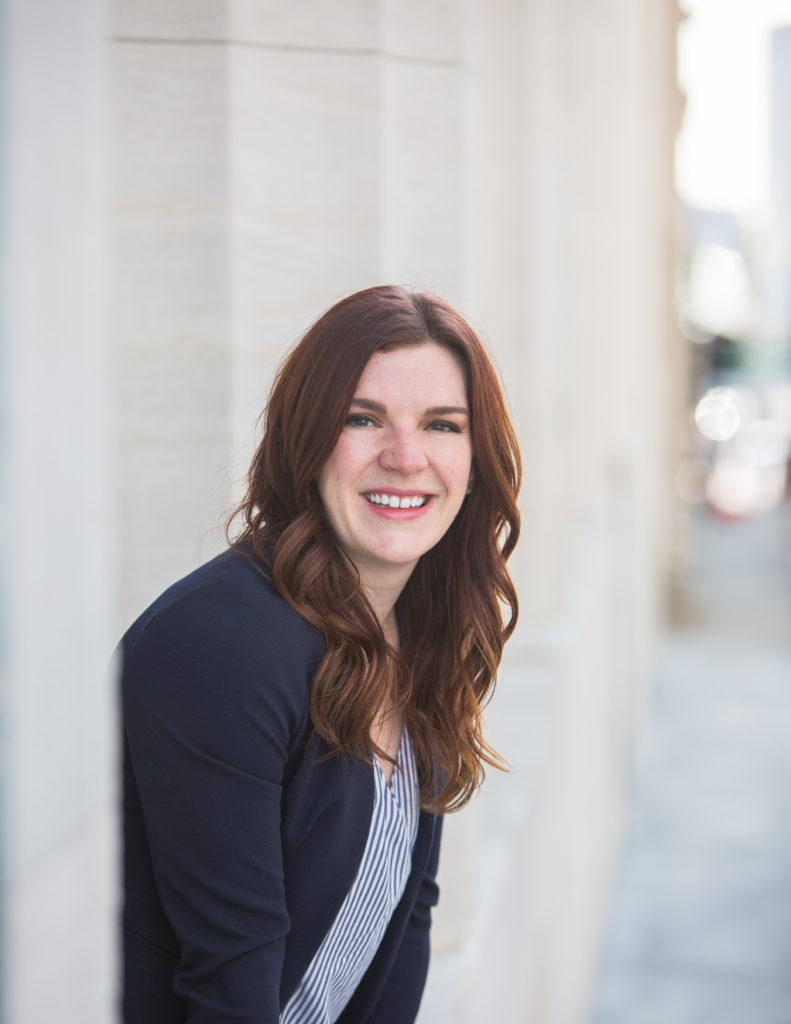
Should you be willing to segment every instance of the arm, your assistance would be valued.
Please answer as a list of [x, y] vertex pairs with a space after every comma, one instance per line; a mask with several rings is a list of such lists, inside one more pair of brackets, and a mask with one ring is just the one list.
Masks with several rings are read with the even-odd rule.
[[[292, 612], [270, 595], [272, 622], [263, 621], [260, 603], [249, 608], [236, 592], [224, 592], [220, 584], [192, 590], [154, 616], [126, 647], [123, 685], [125, 724], [159, 898], [181, 952], [173, 974], [173, 992], [187, 1003], [189, 1023], [277, 1024], [284, 938], [290, 927], [284, 891], [280, 830], [280, 803], [284, 769], [293, 739], [307, 720], [306, 698], [309, 675], [304, 636], [296, 636]], [[127, 890], [127, 914], [134, 923], [135, 896]]]

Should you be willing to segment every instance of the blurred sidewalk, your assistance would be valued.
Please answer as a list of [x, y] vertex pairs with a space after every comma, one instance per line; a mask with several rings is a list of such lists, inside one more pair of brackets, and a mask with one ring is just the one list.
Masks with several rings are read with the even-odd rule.
[[721, 523], [705, 517], [694, 524], [691, 540], [692, 563], [686, 595], [687, 623], [671, 632], [661, 646], [634, 768], [631, 818], [615, 880], [601, 964], [589, 1024], [789, 1024], [791, 1020], [791, 557], [791, 511], [787, 506], [773, 517], [749, 523]]

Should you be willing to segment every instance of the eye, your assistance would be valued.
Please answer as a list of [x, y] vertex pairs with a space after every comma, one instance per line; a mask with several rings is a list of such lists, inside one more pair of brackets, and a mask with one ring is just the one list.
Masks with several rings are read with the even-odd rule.
[[461, 433], [461, 428], [458, 424], [451, 421], [443, 420], [437, 420], [429, 423], [427, 429], [437, 432], [444, 432]]
[[377, 425], [370, 415], [359, 413], [349, 415], [345, 421], [345, 425], [354, 428], [363, 428]]

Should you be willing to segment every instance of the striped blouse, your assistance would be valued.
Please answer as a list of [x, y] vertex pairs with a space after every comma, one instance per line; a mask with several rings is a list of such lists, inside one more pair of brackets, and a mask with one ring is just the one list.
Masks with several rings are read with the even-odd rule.
[[333, 923], [318, 949], [303, 978], [279, 1018], [280, 1024], [331, 1024], [339, 1017], [374, 957], [394, 910], [402, 895], [411, 869], [412, 850], [417, 831], [419, 804], [419, 787], [413, 748], [406, 728], [404, 728], [390, 785], [386, 782], [379, 764], [375, 763], [375, 800], [371, 824], [363, 856], [356, 876]]

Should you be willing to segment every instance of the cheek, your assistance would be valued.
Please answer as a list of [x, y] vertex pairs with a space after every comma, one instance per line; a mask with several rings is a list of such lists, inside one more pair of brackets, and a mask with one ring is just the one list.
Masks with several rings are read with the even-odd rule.
[[326, 512], [332, 503], [332, 496], [335, 489], [335, 485], [337, 478], [337, 471], [334, 464], [334, 451], [329, 459], [324, 465], [318, 475], [317, 480], [317, 486], [320, 498]]
[[333, 495], [339, 494], [343, 487], [354, 479], [359, 461], [355, 445], [342, 435], [319, 474], [317, 481], [320, 496], [325, 505], [333, 500]]
[[325, 467], [325, 471], [329, 471], [335, 478], [343, 482], [352, 481], [367, 467], [373, 457], [373, 452], [371, 440], [361, 432], [341, 435]]
[[464, 451], [460, 451], [455, 459], [452, 471], [454, 480], [457, 482], [461, 481], [466, 487], [472, 468], [472, 457], [471, 448], [467, 447]]

